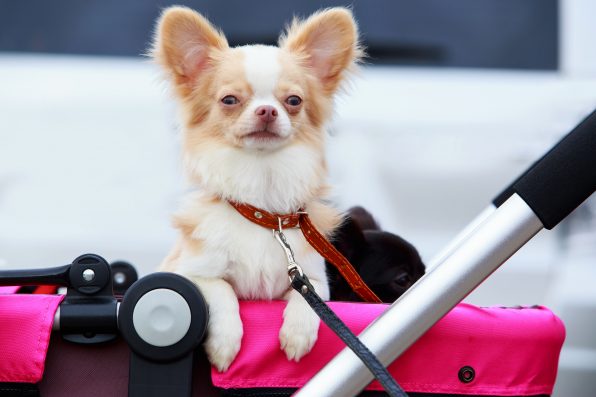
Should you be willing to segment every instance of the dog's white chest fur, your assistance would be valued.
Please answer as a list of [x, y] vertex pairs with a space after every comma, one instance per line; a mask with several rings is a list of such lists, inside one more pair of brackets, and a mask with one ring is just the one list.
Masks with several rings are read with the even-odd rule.
[[[243, 225], [241, 233], [245, 233], [243, 238], [237, 235], [234, 239], [244, 239], [241, 243], [236, 245], [231, 251], [227, 270], [224, 278], [230, 282], [240, 299], [280, 299], [289, 288], [289, 281], [287, 273], [287, 260], [281, 248], [275, 240], [271, 231], [254, 224]], [[286, 232], [288, 238], [294, 237], [296, 230]]]
[[[203, 214], [191, 236], [203, 242], [203, 254], [199, 257], [188, 257], [181, 261], [179, 271], [192, 276], [222, 278], [230, 282], [239, 299], [280, 299], [290, 287], [287, 272], [287, 257], [273, 236], [272, 230], [257, 225], [246, 219], [231, 206], [224, 202], [213, 203], [202, 200], [201, 210]], [[318, 262], [318, 266], [324, 268], [323, 260], [308, 244], [302, 235], [300, 229], [286, 229], [284, 233], [295, 252], [297, 261], [309, 268]]]

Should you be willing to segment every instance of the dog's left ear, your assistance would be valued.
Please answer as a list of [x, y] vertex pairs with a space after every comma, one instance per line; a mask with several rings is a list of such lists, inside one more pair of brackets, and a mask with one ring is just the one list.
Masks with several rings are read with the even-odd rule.
[[356, 223], [362, 231], [371, 230], [375, 230], [380, 231], [381, 229], [377, 222], [375, 220], [371, 213], [370, 213], [364, 208], [360, 206], [356, 206], [350, 208], [347, 213], [350, 218]]
[[360, 262], [356, 260], [359, 254], [363, 254], [366, 247], [366, 243], [363, 231], [357, 223], [348, 215], [346, 215], [342, 223], [334, 233], [332, 241], [333, 245], [347, 258], [351, 261], [354, 266], [358, 267]]
[[337, 7], [317, 12], [303, 22], [295, 20], [280, 39], [280, 47], [298, 55], [318, 78], [327, 94], [331, 94], [335, 92], [344, 77], [345, 71], [355, 64], [363, 54], [358, 42], [358, 29], [352, 14], [347, 8]]

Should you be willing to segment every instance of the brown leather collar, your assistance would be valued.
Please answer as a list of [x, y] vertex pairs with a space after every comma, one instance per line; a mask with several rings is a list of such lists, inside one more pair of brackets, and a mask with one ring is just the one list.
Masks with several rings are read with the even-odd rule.
[[370, 302], [380, 303], [381, 301], [376, 295], [365, 283], [351, 264], [314, 226], [306, 212], [300, 210], [292, 214], [276, 214], [265, 211], [249, 204], [239, 203], [229, 201], [230, 204], [242, 215], [247, 219], [263, 227], [276, 230], [281, 225], [282, 229], [299, 227], [310, 245], [325, 259], [336, 267], [340, 273], [359, 297], [365, 301]]
[[297, 213], [289, 214], [274, 214], [263, 210], [248, 204], [243, 204], [230, 201], [228, 202], [242, 215], [254, 223], [269, 229], [278, 229], [280, 221], [283, 229], [290, 228], [295, 228], [299, 226], [300, 222], [300, 215], [304, 213], [300, 209]]

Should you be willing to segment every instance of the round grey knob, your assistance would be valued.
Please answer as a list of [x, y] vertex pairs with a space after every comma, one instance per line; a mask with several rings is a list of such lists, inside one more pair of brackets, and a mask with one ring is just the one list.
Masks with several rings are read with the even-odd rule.
[[142, 340], [151, 345], [159, 347], [171, 346], [178, 342], [185, 336], [189, 329], [191, 322], [191, 313], [189, 305], [181, 295], [170, 289], [160, 288], [149, 291], [139, 299], [134, 308], [132, 317], [134, 329]]

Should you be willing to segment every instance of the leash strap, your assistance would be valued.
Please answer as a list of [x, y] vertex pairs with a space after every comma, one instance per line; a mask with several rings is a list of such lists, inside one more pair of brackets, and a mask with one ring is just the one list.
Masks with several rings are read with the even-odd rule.
[[284, 235], [283, 229], [299, 227], [308, 243], [324, 258], [335, 266], [352, 288], [364, 301], [373, 302], [382, 302], [364, 282], [348, 260], [319, 232], [311, 221], [306, 212], [299, 211], [295, 214], [285, 215], [273, 214], [247, 204], [234, 203], [236, 202], [228, 202], [242, 215], [249, 220], [261, 226], [272, 229], [274, 238], [278, 241], [288, 258], [288, 274], [292, 287], [301, 294], [306, 301], [320, 318], [362, 361], [381, 384], [390, 397], [408, 397], [405, 393], [374, 354], [359, 340], [325, 303], [321, 297], [317, 294], [307, 277], [295, 260], [293, 252]]
[[300, 219], [300, 226], [305, 238], [312, 247], [316, 249], [319, 254], [329, 262], [333, 264], [357, 295], [366, 302], [379, 303], [383, 303], [380, 299], [365, 283], [349, 261], [319, 232], [311, 221], [307, 214], [301, 214]]
[[366, 284], [348, 260], [317, 230], [306, 212], [302, 211], [292, 214], [274, 214], [247, 204], [228, 201], [239, 213], [252, 222], [264, 227], [274, 230], [280, 230], [299, 227], [308, 243], [325, 259], [337, 268], [337, 269], [350, 286], [361, 299], [366, 302], [379, 303], [383, 302], [378, 297]]
[[336, 334], [341, 338], [344, 342], [360, 359], [368, 368], [375, 377], [381, 384], [390, 397], [407, 397], [407, 395], [390, 374], [383, 364], [376, 357], [350, 330], [335, 314], [326, 304], [315, 291], [308, 279], [298, 268], [289, 272], [292, 287], [301, 294], [306, 301], [325, 324]]
[[349, 348], [360, 358], [382, 385], [390, 397], [408, 397], [391, 376], [379, 360], [370, 351], [329, 308], [317, 293], [302, 269], [295, 260], [293, 251], [286, 238], [281, 228], [277, 230], [273, 230], [273, 235], [280, 245], [287, 257], [287, 270], [291, 286], [302, 295], [306, 301], [325, 324], [344, 341]]

